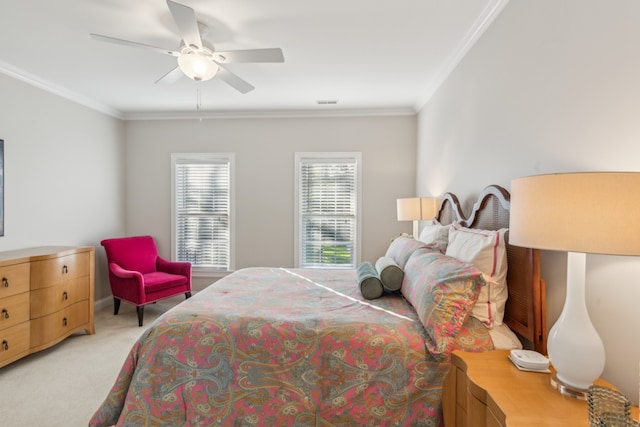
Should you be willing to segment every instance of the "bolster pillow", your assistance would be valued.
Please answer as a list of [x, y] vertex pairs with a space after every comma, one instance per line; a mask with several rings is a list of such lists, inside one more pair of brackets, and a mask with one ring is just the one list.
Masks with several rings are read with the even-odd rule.
[[364, 298], [369, 299], [375, 299], [381, 297], [384, 291], [383, 285], [379, 278], [375, 267], [369, 262], [364, 262], [357, 267], [357, 275], [360, 291]]
[[384, 288], [390, 291], [397, 291], [401, 289], [404, 276], [404, 272], [392, 258], [388, 257], [380, 257], [375, 264], [375, 268], [379, 276]]

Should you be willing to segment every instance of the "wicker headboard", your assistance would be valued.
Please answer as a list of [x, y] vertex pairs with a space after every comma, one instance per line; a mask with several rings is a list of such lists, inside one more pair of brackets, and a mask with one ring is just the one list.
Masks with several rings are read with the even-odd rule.
[[[542, 354], [546, 354], [546, 311], [544, 281], [540, 278], [540, 263], [538, 250], [513, 246], [508, 243], [508, 232], [507, 235], [507, 247], [508, 269], [507, 280], [509, 296], [506, 305], [504, 322], [515, 332], [519, 335], [525, 347], [534, 349]], [[450, 193], [445, 193], [442, 197], [439, 211], [436, 217], [442, 224], [450, 224], [458, 220], [464, 227], [489, 230], [496, 230], [509, 227], [510, 193], [500, 186], [492, 185], [487, 187], [482, 191], [468, 216], [464, 215], [457, 197]]]

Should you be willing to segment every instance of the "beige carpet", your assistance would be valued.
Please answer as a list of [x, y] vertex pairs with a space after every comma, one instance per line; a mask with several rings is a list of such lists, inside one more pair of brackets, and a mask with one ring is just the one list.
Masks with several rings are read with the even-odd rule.
[[95, 311], [96, 335], [76, 334], [49, 349], [31, 355], [0, 369], [0, 427], [66, 427], [87, 426], [90, 418], [103, 401], [114, 382], [122, 364], [134, 342], [158, 316], [184, 299], [184, 297], [176, 297], [145, 307], [144, 327], [138, 327], [135, 307], [123, 302], [118, 316], [113, 316], [111, 306]]

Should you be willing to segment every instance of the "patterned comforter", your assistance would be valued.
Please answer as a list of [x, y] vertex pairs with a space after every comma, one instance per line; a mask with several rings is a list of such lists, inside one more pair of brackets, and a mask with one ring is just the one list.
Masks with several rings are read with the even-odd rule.
[[[150, 326], [132, 348], [111, 391], [90, 422], [90, 426], [309, 426], [441, 426], [441, 386], [449, 369], [449, 355], [430, 355], [425, 348], [424, 329], [412, 307], [400, 295], [388, 295], [370, 302], [360, 295], [355, 272], [342, 270], [294, 270], [278, 268], [250, 268], [235, 272], [170, 310]], [[477, 351], [486, 349], [488, 337], [473, 328], [466, 328], [461, 346]]]

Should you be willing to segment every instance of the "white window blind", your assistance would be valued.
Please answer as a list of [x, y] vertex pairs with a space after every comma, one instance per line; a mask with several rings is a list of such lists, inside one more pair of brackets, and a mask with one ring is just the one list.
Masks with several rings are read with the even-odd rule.
[[356, 157], [320, 157], [322, 153], [315, 156], [300, 156], [298, 163], [298, 221], [299, 225], [298, 236], [298, 266], [305, 268], [354, 268], [357, 262], [358, 216], [358, 162]]
[[191, 155], [182, 157], [174, 155], [174, 185], [175, 211], [174, 224], [175, 260], [191, 262], [195, 270], [231, 270], [231, 247], [232, 159], [227, 155]]

